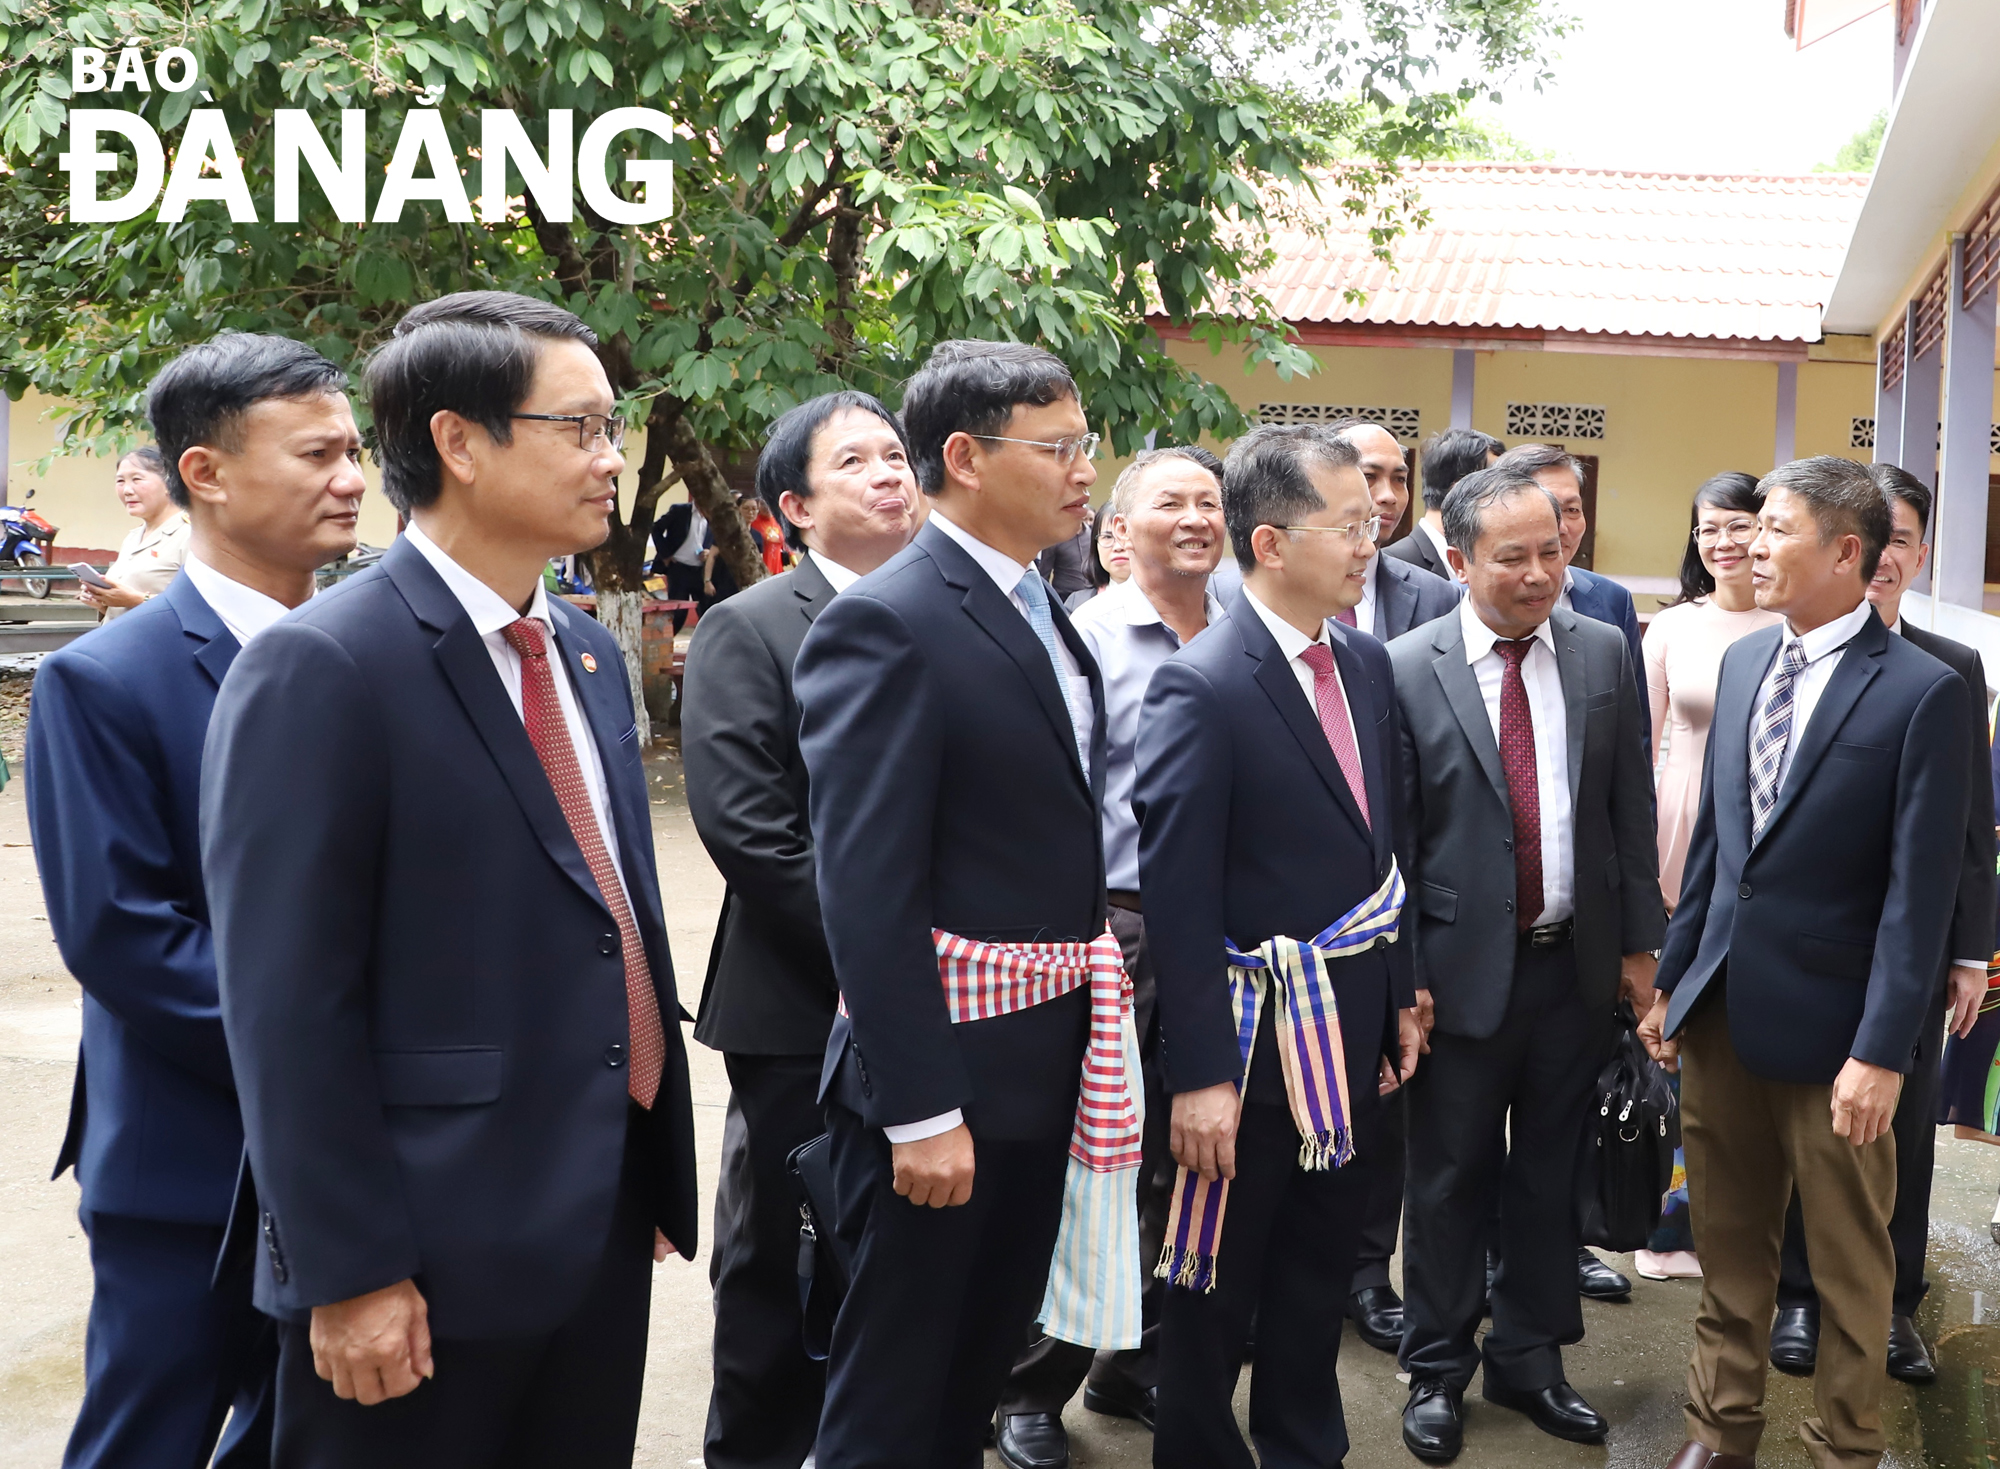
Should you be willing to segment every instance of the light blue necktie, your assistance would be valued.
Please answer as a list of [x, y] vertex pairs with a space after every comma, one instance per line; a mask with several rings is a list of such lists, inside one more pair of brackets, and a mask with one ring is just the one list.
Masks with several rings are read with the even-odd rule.
[[1089, 762], [1084, 733], [1072, 700], [1068, 677], [1058, 650], [1057, 638], [1046, 584], [1036, 570], [1030, 569], [1017, 584], [1016, 591], [1026, 605], [1028, 621], [1046, 651], [1069, 717], [1082, 768], [1088, 774]]

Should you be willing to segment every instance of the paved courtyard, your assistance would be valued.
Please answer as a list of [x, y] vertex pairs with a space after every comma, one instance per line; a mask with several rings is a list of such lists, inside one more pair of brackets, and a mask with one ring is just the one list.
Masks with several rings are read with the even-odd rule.
[[[0, 793], [0, 1469], [53, 1469], [82, 1388], [82, 1351], [90, 1280], [72, 1180], [47, 1181], [68, 1106], [79, 1021], [77, 994], [50, 940], [29, 844], [19, 781]], [[1942, 1138], [1934, 1203], [1931, 1294], [1918, 1320], [1937, 1348], [1943, 1376], [1922, 1391], [1892, 1383], [1888, 1396], [1892, 1465], [1947, 1468], [2000, 1463], [2000, 1320], [2000, 1251], [1986, 1233], [2000, 1171], [2000, 1150]], [[1638, 1282], [1629, 1305], [1585, 1304], [1588, 1338], [1567, 1354], [1571, 1380], [1615, 1425], [1607, 1448], [1562, 1444], [1537, 1432], [1521, 1416], [1472, 1401], [1462, 1465], [1662, 1466], [1681, 1440], [1681, 1384], [1696, 1284]], [[651, 1352], [637, 1463], [647, 1466], [698, 1465], [707, 1391], [709, 1314], [705, 1254], [695, 1265], [672, 1261], [656, 1272]], [[677, 760], [665, 753], [654, 761], [655, 833], [677, 973], [690, 1006], [699, 987], [723, 885], [688, 823]], [[1341, 1375], [1356, 1466], [1411, 1466], [1396, 1429], [1403, 1393], [1393, 1361], [1348, 1334]], [[1096, 1417], [1073, 1405], [1069, 1418], [1078, 1469], [1146, 1464], [1149, 1438], [1133, 1425]], [[690, 1042], [705, 1196], [711, 1196], [727, 1089], [720, 1059]], [[1772, 1374], [1772, 1428], [1760, 1462], [1775, 1469], [1807, 1464], [1793, 1430], [1810, 1411], [1810, 1384]]]

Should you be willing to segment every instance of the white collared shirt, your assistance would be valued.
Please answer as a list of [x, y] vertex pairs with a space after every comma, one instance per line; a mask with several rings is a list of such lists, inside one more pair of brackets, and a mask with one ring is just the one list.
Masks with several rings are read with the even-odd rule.
[[1572, 569], [1566, 567], [1563, 582], [1559, 592], [1556, 605], [1563, 610], [1573, 612], [1572, 595], [1575, 583]]
[[292, 610], [276, 600], [226, 576], [189, 553], [183, 567], [194, 586], [238, 643], [243, 646]]
[[[1103, 682], [1107, 728], [1107, 743], [1102, 819], [1108, 888], [1133, 892], [1139, 890], [1138, 825], [1130, 806], [1136, 771], [1136, 743], [1140, 713], [1148, 683], [1159, 666], [1183, 645], [1178, 634], [1167, 624], [1133, 577], [1109, 586], [1072, 614], [1073, 624], [1097, 660]], [[1214, 594], [1204, 592], [1204, 620], [1210, 627], [1225, 614]]]
[[[1307, 647], [1330, 644], [1329, 636], [1323, 623], [1316, 638], [1309, 638], [1266, 606], [1246, 584], [1245, 593], [1247, 601], [1272, 635], [1317, 719], [1318, 708], [1315, 690], [1315, 672], [1302, 656]], [[1351, 705], [1336, 660], [1333, 673], [1350, 729], [1355, 735], [1357, 758], [1359, 754], [1359, 731], [1353, 718]], [[1371, 822], [1376, 814], [1370, 811]]]
[[1381, 579], [1385, 574], [1382, 568], [1383, 559], [1378, 548], [1378, 554], [1371, 559], [1368, 571], [1362, 582], [1363, 589], [1361, 599], [1354, 608], [1355, 625], [1360, 631], [1379, 637], [1376, 624], [1376, 614]]
[[[457, 563], [412, 521], [403, 532], [406, 539], [424, 557], [464, 609], [486, 649], [517, 716], [523, 716], [522, 660], [501, 632], [522, 616], [495, 591]], [[553, 680], [567, 731], [582, 772], [600, 834], [623, 888], [625, 881], [603, 772], [593, 732], [584, 717], [557, 645], [545, 587], [538, 579], [527, 615], [543, 623], [551, 667], [561, 670]], [[623, 677], [621, 668], [602, 670], [608, 676]]]
[[[1542, 847], [1543, 911], [1533, 920], [1538, 927], [1574, 916], [1574, 816], [1569, 785], [1566, 706], [1551, 624], [1545, 620], [1533, 633], [1534, 645], [1522, 662], [1522, 679], [1527, 693], [1535, 747]], [[1467, 661], [1476, 678], [1497, 746], [1500, 736], [1501, 689], [1507, 662], [1494, 648], [1499, 636], [1479, 618], [1469, 598], [1461, 600], [1458, 611]]]
[[671, 562], [687, 566], [698, 566], [702, 558], [707, 527], [707, 522], [699, 510], [691, 505], [689, 525], [685, 535], [670, 558]]
[[1429, 537], [1441, 562], [1445, 563], [1447, 579], [1452, 579], [1448, 557], [1446, 555], [1448, 544], [1440, 527], [1433, 527], [1426, 517], [1417, 521], [1417, 528]]
[[1794, 641], [1802, 643], [1807, 665], [1793, 680], [1791, 729], [1781, 761], [1776, 791], [1781, 795], [1802, 736], [1848, 644], [1875, 614], [1873, 604], [1864, 600], [1849, 613], [1802, 635], [1794, 633], [1788, 620], [1776, 655], [1760, 687], [1752, 710], [1749, 735], [1753, 750], [1759, 717], [1768, 700], [1785, 655]]
[[805, 556], [810, 558], [825, 577], [836, 596], [845, 592], [860, 579], [861, 574], [852, 571], [818, 552], [808, 551]]

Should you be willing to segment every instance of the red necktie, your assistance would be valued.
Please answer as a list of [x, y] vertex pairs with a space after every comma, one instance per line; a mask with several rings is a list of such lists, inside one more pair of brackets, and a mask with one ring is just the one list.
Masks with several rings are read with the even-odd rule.
[[1358, 628], [1358, 618], [1354, 608], [1342, 608], [1336, 614], [1336, 621], [1346, 626]]
[[1505, 661], [1500, 697], [1499, 748], [1510, 795], [1513, 819], [1516, 875], [1516, 930], [1529, 930], [1544, 908], [1542, 836], [1540, 822], [1538, 772], [1533, 721], [1521, 667], [1535, 640], [1531, 638], [1517, 641], [1497, 640], [1493, 648]]
[[643, 1107], [651, 1109], [662, 1078], [665, 1048], [661, 1018], [646, 956], [631, 909], [597, 821], [554, 683], [555, 674], [547, 658], [544, 627], [534, 618], [522, 618], [504, 628], [501, 634], [522, 659], [522, 709], [524, 723], [573, 835], [605, 903], [617, 922], [622, 943], [630, 1032], [629, 1094]]
[[1313, 643], [1298, 656], [1312, 670], [1314, 678], [1314, 699], [1321, 726], [1366, 824], [1372, 829], [1372, 819], [1356, 740], [1335, 668], [1334, 655], [1325, 643]]

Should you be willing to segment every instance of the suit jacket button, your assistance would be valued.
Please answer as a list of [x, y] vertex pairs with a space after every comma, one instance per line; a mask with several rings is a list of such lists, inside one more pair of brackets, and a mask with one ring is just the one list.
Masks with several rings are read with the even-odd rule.
[[1514, 910], [1514, 904], [1513, 900], [1506, 900], [1504, 905], [1507, 912], [1512, 913]]
[[599, 951], [601, 955], [610, 956], [619, 952], [619, 945], [615, 935], [605, 934], [600, 937]]
[[622, 1067], [625, 1062], [625, 1046], [618, 1044], [612, 1044], [605, 1049], [604, 1056], [605, 1064], [610, 1068], [616, 1069]]
[[1746, 882], [1739, 885], [1738, 894], [1739, 899], [1746, 900], [1751, 899], [1752, 895], [1752, 886]]

